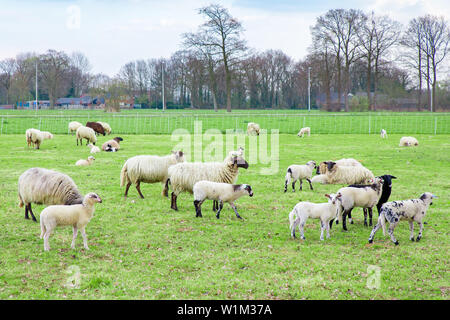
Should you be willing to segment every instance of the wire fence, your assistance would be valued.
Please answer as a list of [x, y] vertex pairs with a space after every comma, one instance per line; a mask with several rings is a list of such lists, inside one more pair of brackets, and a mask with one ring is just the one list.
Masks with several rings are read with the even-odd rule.
[[164, 114], [138, 114], [70, 115], [0, 115], [1, 120], [0, 134], [21, 134], [31, 127], [44, 131], [49, 131], [54, 134], [68, 134], [68, 124], [72, 121], [77, 121], [84, 124], [88, 121], [100, 121], [109, 123], [113, 134], [170, 134], [176, 129], [183, 128], [194, 134], [194, 127], [202, 133], [209, 129], [217, 129], [224, 132], [229, 129], [246, 131], [248, 122], [257, 122], [263, 130], [278, 129], [280, 133], [296, 134], [303, 127], [311, 127], [312, 134], [379, 134], [380, 130], [384, 129], [390, 134], [450, 134], [450, 114], [366, 114], [357, 115], [339, 114], [289, 114], [271, 113], [197, 114], [172, 113]]

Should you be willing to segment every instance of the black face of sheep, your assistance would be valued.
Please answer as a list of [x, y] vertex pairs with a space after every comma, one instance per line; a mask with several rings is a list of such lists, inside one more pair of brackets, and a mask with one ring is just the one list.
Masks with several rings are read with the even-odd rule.
[[246, 189], [248, 193], [251, 198], [253, 196], [253, 192], [251, 187], [250, 185], [246, 185], [245, 187], [245, 191]]
[[336, 164], [335, 162], [329, 161], [330, 162], [326, 162], [328, 170], [331, 171], [332, 169]]
[[118, 141], [116, 142], [121, 143], [119, 142], [124, 140], [120, 137], [116, 137], [112, 140]]
[[241, 157], [233, 157], [232, 159], [234, 166], [235, 164], [238, 168], [240, 167], [246, 169], [248, 169], [249, 166], [247, 162]]

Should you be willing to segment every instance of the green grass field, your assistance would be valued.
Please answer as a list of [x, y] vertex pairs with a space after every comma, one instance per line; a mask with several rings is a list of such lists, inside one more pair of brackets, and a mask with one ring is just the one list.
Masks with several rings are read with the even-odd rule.
[[[100, 153], [91, 167], [81, 168], [74, 165], [77, 160], [88, 157], [88, 147], [76, 147], [75, 136], [56, 135], [53, 140], [44, 141], [40, 150], [27, 149], [24, 134], [2, 136], [0, 143], [1, 206], [0, 219], [0, 299], [448, 299], [450, 284], [449, 272], [450, 148], [450, 135], [416, 134], [421, 146], [408, 148], [397, 147], [401, 135], [391, 134], [387, 140], [380, 139], [378, 135], [315, 135], [302, 139], [293, 134], [280, 134], [280, 169], [276, 175], [260, 175], [259, 170], [267, 165], [257, 164], [240, 171], [238, 182], [251, 184], [255, 194], [253, 198], [243, 197], [236, 202], [243, 220], [238, 220], [229, 205], [225, 204], [219, 221], [211, 210], [212, 202], [203, 204], [203, 218], [195, 218], [192, 195], [182, 194], [178, 199], [179, 212], [170, 210], [170, 199], [161, 197], [161, 184], [144, 184], [140, 187], [146, 198], [141, 200], [132, 186], [127, 201], [123, 199], [124, 188], [119, 187], [119, 174], [125, 159], [138, 154], [168, 154], [173, 146], [168, 135], [123, 135], [122, 149], [116, 153]], [[346, 157], [358, 159], [376, 175], [391, 174], [399, 178], [393, 182], [392, 200], [416, 198], [426, 190], [440, 196], [428, 210], [422, 241], [409, 242], [409, 225], [403, 221], [394, 231], [400, 243], [397, 247], [379, 230], [372, 245], [367, 244], [371, 229], [363, 226], [362, 209], [355, 209], [353, 215], [355, 223], [348, 226], [349, 231], [343, 233], [341, 224], [333, 226], [330, 239], [320, 242], [319, 220], [308, 220], [305, 230], [306, 241], [290, 239], [288, 215], [298, 201], [326, 202], [324, 194], [336, 191], [340, 186], [318, 185], [311, 192], [306, 182], [302, 191], [283, 193], [285, 169], [292, 163], [303, 164], [310, 160], [321, 161]], [[39, 224], [24, 219], [24, 209], [18, 207], [17, 180], [22, 172], [35, 166], [58, 170], [72, 176], [82, 193], [97, 192], [104, 202], [97, 205], [94, 217], [86, 228], [90, 250], [83, 250], [80, 234], [75, 251], [70, 249], [72, 231], [70, 227], [57, 229], [50, 238], [51, 251], [44, 253]], [[380, 267], [381, 285], [373, 290], [367, 287], [371, 275], [367, 269], [372, 265]], [[64, 286], [79, 271], [79, 289]], [[37, 217], [44, 206], [32, 205]], [[108, 138], [100, 136], [98, 145]]]

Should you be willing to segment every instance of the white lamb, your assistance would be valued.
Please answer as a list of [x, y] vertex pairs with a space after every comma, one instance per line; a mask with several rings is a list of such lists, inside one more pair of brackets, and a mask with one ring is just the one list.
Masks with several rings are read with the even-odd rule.
[[302, 137], [306, 134], [309, 136], [310, 136], [310, 127], [303, 127], [305, 128], [300, 128], [302, 129], [298, 132], [297, 136]]
[[40, 237], [44, 239], [44, 251], [50, 251], [49, 238], [53, 230], [58, 226], [73, 226], [73, 236], [71, 246], [73, 250], [79, 229], [83, 238], [84, 248], [88, 251], [87, 237], [85, 232], [85, 228], [93, 216], [95, 209], [95, 203], [101, 203], [102, 199], [95, 193], [88, 193], [84, 198], [82, 204], [68, 205], [54, 205], [47, 207], [41, 212], [40, 219], [41, 233]]
[[93, 154], [101, 152], [101, 149], [99, 147], [95, 146], [94, 145], [90, 143], [90, 144], [87, 145], [88, 148], [90, 148], [90, 153]]
[[438, 197], [428, 192], [426, 192], [418, 199], [388, 202], [382, 205], [378, 221], [371, 233], [369, 239], [369, 243], [372, 243], [375, 234], [381, 226], [384, 234], [385, 226], [385, 220], [387, 220], [390, 224], [388, 232], [392, 241], [395, 245], [399, 244], [393, 233], [395, 228], [401, 220], [408, 220], [410, 227], [410, 240], [414, 242], [414, 221], [419, 225], [420, 229], [416, 241], [418, 241], [422, 238], [423, 224], [423, 219], [427, 212], [428, 207], [432, 204], [432, 199]]
[[75, 165], [80, 166], [90, 166], [93, 162], [96, 159], [92, 156], [90, 156], [86, 159], [88, 160], [82, 159], [78, 160]]
[[[369, 185], [360, 185], [348, 187], [343, 187], [337, 191], [337, 195], [340, 196], [340, 199], [342, 207], [342, 213], [337, 220], [338, 221], [342, 218], [343, 230], [347, 231], [346, 222], [346, 216], [351, 214], [351, 211], [356, 207], [367, 208], [371, 220], [372, 214], [372, 208], [377, 205], [382, 193], [382, 189], [384, 180], [378, 177], [372, 180], [373, 183]], [[367, 226], [367, 214], [364, 209], [364, 225]], [[350, 220], [351, 224], [353, 222]]]
[[105, 122], [96, 122], [98, 123], [103, 127], [106, 134], [111, 134], [112, 129], [111, 128], [109, 124]]
[[161, 182], [165, 186], [162, 192], [163, 196], [168, 196], [168, 188], [167, 184], [168, 174], [168, 170], [171, 165], [185, 161], [184, 155], [182, 151], [172, 151], [171, 155], [163, 156], [141, 155], [130, 158], [126, 161], [122, 168], [120, 176], [120, 183], [121, 187], [126, 186], [126, 188], [124, 196], [127, 197], [128, 191], [131, 184], [135, 184], [140, 197], [143, 199], [144, 197], [140, 189], [140, 182], [149, 183]]
[[381, 138], [387, 138], [387, 136], [388, 138], [387, 133], [385, 129], [381, 129], [380, 134]]
[[253, 122], [249, 122], [247, 128], [247, 133], [248, 135], [252, 135], [254, 134], [259, 135], [260, 133], [260, 128], [259, 124]]
[[76, 132], [79, 127], [83, 126], [80, 122], [74, 121], [72, 122], [70, 122], [68, 126], [68, 129], [70, 133]]
[[97, 138], [95, 134], [95, 131], [91, 128], [83, 126], [80, 126], [76, 131], [77, 145], [78, 147], [78, 140], [80, 140], [80, 144], [82, 145], [82, 140], [86, 138], [87, 142], [94, 144], [94, 146], [97, 141]]
[[288, 184], [292, 182], [292, 188], [295, 193], [295, 184], [297, 180], [300, 180], [300, 190], [302, 190], [302, 180], [305, 179], [309, 182], [310, 188], [312, 191], [313, 189], [310, 178], [312, 178], [313, 170], [315, 169], [316, 165], [315, 161], [310, 161], [303, 165], [290, 165], [287, 170], [285, 178], [285, 187], [284, 192], [287, 192], [287, 188]]
[[201, 210], [201, 206], [205, 199], [219, 201], [218, 210], [216, 214], [217, 219], [219, 219], [221, 211], [223, 207], [223, 202], [228, 202], [233, 209], [235, 213], [237, 218], [242, 219], [242, 217], [240, 216], [234, 203], [237, 199], [244, 195], [248, 195], [252, 198], [253, 194], [251, 186], [247, 184], [240, 184], [236, 185], [227, 183], [220, 183], [202, 180], [194, 184], [193, 190], [194, 200], [194, 204], [196, 212], [196, 217], [202, 217]]
[[341, 196], [336, 194], [330, 194], [332, 195], [324, 194], [328, 199], [328, 203], [319, 203], [319, 204], [308, 202], [299, 202], [290, 213], [289, 216], [291, 236], [295, 239], [295, 230], [297, 226], [299, 227], [300, 237], [301, 239], [305, 239], [304, 232], [304, 227], [308, 218], [320, 219], [321, 223], [321, 231], [320, 240], [324, 240], [323, 233], [326, 228], [327, 238], [331, 238], [329, 233], [333, 220], [340, 214], [341, 208], [339, 201]]
[[[203, 180], [233, 184], [237, 179], [239, 167], [246, 169], [248, 168], [248, 164], [243, 157], [228, 155], [223, 162], [209, 162], [203, 163], [199, 162], [191, 163], [187, 162], [179, 163], [169, 167], [168, 172], [169, 178], [166, 183], [167, 187], [169, 182], [172, 185], [173, 191], [171, 195], [171, 209], [178, 210], [176, 202], [177, 196], [182, 192], [186, 192], [193, 193], [193, 187], [196, 182]], [[215, 207], [213, 204], [213, 210]]]
[[419, 144], [417, 139], [413, 137], [402, 137], [400, 140], [399, 146], [418, 146]]

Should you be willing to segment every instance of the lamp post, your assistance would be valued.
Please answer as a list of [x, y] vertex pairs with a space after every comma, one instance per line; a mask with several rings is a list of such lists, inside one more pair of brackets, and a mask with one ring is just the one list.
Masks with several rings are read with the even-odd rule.
[[310, 77], [311, 67], [308, 67], [308, 111], [310, 111], [310, 96], [311, 86]]

